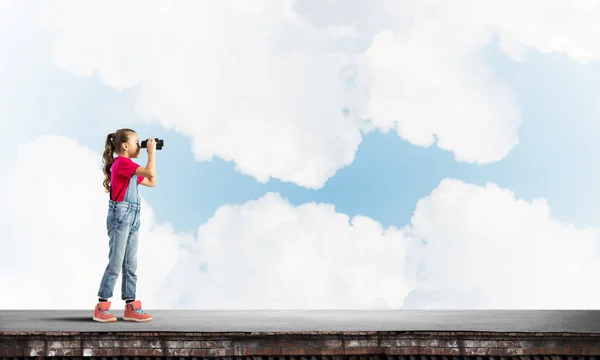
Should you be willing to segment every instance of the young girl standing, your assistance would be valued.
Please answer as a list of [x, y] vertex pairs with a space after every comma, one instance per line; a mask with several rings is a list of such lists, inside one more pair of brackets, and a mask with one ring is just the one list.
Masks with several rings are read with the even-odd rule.
[[140, 197], [137, 190], [139, 184], [151, 187], [155, 187], [156, 181], [155, 152], [156, 144], [154, 138], [149, 138], [147, 144], [148, 162], [145, 168], [130, 160], [138, 157], [141, 149], [136, 131], [129, 129], [121, 129], [107, 135], [103, 157], [105, 179], [103, 183], [106, 190], [110, 195], [106, 224], [109, 238], [109, 249], [108, 264], [103, 274], [98, 293], [99, 301], [95, 307], [93, 320], [101, 322], [113, 322], [117, 320], [116, 316], [109, 312], [111, 303], [108, 299], [112, 297], [117, 278], [122, 270], [122, 300], [126, 301], [123, 319], [133, 321], [149, 321], [153, 318], [142, 310], [141, 301], [136, 299], [136, 280], [138, 237], [138, 233], [140, 225]]

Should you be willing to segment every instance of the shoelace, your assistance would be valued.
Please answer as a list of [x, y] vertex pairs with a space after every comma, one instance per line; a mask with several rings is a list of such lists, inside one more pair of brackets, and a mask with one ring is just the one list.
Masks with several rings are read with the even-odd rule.
[[[145, 313], [141, 308], [134, 311], [137, 313], [140, 314], [145, 314]], [[133, 306], [130, 307], [133, 309]]]
[[101, 310], [99, 306], [98, 309], [100, 310], [105, 314], [111, 315], [113, 314], [109, 311], [111, 310]]

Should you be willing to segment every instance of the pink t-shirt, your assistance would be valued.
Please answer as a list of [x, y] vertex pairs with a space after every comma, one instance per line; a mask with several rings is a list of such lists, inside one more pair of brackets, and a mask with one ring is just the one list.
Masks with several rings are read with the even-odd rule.
[[[136, 169], [140, 166], [127, 157], [117, 156], [111, 168], [111, 187], [112, 185], [111, 198], [115, 201], [124, 201], [127, 187], [130, 179], [135, 173]], [[138, 186], [143, 181], [144, 177], [142, 176], [138, 176]], [[119, 194], [119, 197], [115, 199], [116, 194]]]

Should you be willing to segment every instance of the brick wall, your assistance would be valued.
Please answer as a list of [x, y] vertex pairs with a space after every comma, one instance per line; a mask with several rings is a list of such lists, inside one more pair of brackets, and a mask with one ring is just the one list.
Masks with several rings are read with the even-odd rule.
[[440, 359], [465, 356], [490, 357], [516, 357], [532, 355], [566, 355], [576, 357], [600, 355], [600, 334], [548, 333], [408, 332], [341, 332], [269, 333], [251, 334], [245, 333], [0, 333], [0, 358], [44, 356], [91, 357], [126, 356], [161, 357], [193, 357], [218, 358], [249, 357], [253, 360], [272, 359], [276, 357], [297, 357], [326, 356], [332, 359], [342, 359], [361, 355], [356, 358], [370, 358], [375, 355], [387, 355], [391, 358], [402, 358], [407, 355], [437, 355]]

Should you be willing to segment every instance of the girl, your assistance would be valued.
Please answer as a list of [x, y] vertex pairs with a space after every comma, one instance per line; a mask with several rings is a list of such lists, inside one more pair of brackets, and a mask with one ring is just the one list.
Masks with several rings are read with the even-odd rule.
[[[101, 322], [115, 322], [118, 318], [109, 312], [111, 302], [107, 300], [112, 297], [115, 284], [120, 272], [122, 271], [122, 299], [126, 302], [123, 320], [138, 321], [149, 321], [153, 318], [141, 309], [141, 301], [135, 300], [136, 296], [138, 231], [140, 226], [140, 197], [137, 190], [139, 184], [151, 187], [156, 185], [155, 151], [156, 145], [154, 138], [149, 138], [147, 144], [148, 162], [145, 168], [130, 160], [138, 157], [141, 149], [136, 131], [129, 129], [122, 129], [107, 135], [103, 157], [105, 179], [103, 183], [106, 191], [110, 193], [109, 205], [106, 223], [109, 237], [109, 260], [100, 284], [98, 293], [99, 301], [95, 308], [93, 320]], [[113, 153], [118, 155], [115, 159]]]

